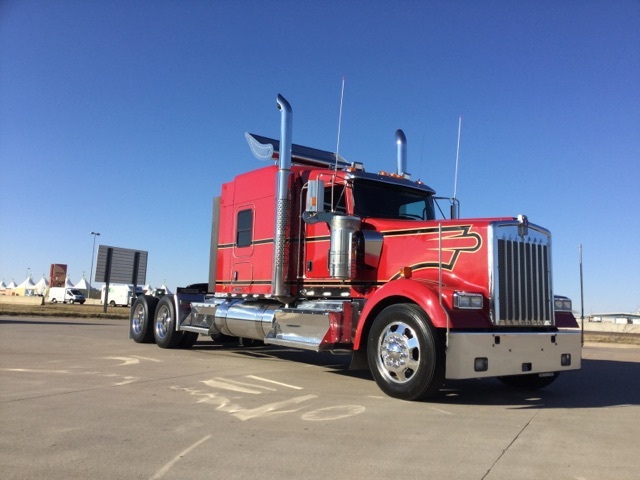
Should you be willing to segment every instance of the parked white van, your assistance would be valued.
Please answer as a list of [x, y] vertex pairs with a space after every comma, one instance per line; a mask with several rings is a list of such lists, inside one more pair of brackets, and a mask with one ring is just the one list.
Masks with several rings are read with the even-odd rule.
[[79, 290], [74, 288], [56, 287], [49, 288], [48, 301], [52, 303], [67, 303], [72, 304], [76, 303], [83, 304], [85, 303], [86, 299], [83, 293]]
[[[107, 301], [110, 306], [130, 306], [132, 302], [133, 290], [133, 286], [126, 284], [110, 284], [109, 287], [108, 297]], [[101, 304], [104, 306], [106, 294], [106, 285], [103, 285], [101, 295]], [[136, 291], [136, 297], [144, 294], [142, 286], [137, 286]]]

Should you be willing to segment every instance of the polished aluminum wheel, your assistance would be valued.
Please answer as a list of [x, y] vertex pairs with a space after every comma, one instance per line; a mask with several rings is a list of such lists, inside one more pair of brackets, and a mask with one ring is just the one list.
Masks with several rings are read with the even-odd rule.
[[380, 372], [386, 377], [393, 382], [400, 383], [405, 383], [412, 379], [418, 370], [420, 363], [420, 346], [416, 331], [405, 323], [396, 321], [391, 323], [383, 330], [378, 339], [377, 344], [377, 361]]
[[135, 308], [132, 317], [132, 329], [134, 334], [139, 335], [141, 334], [147, 319], [146, 318], [146, 310], [144, 304], [138, 304]]
[[167, 336], [167, 333], [171, 327], [172, 323], [172, 313], [169, 308], [165, 303], [159, 306], [156, 316], [155, 324], [156, 338], [163, 339]]

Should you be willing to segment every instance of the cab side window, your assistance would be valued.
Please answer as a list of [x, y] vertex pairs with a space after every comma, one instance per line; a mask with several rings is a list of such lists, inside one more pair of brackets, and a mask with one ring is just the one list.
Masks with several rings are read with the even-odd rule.
[[[331, 186], [325, 188], [324, 195], [324, 210], [328, 212], [332, 210], [332, 203], [335, 212], [341, 214], [346, 214], [347, 210], [346, 205], [344, 186], [340, 185], [336, 185], [332, 188]], [[332, 200], [332, 193], [333, 195], [333, 203]]]
[[247, 210], [238, 211], [237, 218], [236, 247], [246, 247], [252, 245], [253, 221], [253, 211], [249, 209]]

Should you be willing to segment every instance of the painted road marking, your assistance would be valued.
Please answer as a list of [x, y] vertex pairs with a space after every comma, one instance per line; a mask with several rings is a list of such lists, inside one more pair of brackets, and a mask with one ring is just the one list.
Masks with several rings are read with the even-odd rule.
[[116, 366], [123, 366], [136, 365], [140, 363], [140, 360], [151, 361], [151, 362], [162, 363], [162, 361], [157, 359], [139, 356], [131, 356], [127, 357], [102, 357], [103, 359], [116, 360], [124, 362]]
[[179, 461], [193, 450], [203, 443], [210, 439], [213, 435], [208, 435], [203, 438], [178, 454], [171, 461], [166, 464], [151, 477], [150, 476], [150, 480], [159, 480]]
[[[60, 374], [64, 375], [81, 376], [92, 376], [110, 378], [118, 378], [124, 380], [112, 384], [112, 386], [120, 386], [132, 383], [140, 379], [140, 377], [128, 376], [123, 376], [118, 374], [108, 373], [97, 371], [74, 371], [59, 369], [60, 370], [46, 369], [36, 369], [14, 368], [0, 368], [1, 371], [24, 373]], [[74, 369], [78, 367], [70, 367]]]
[[243, 421], [270, 415], [292, 413], [297, 411], [301, 408], [279, 411], [275, 411], [282, 408], [301, 403], [318, 397], [315, 395], [306, 395], [304, 396], [296, 397], [291, 399], [268, 404], [252, 409], [243, 409], [232, 414], [237, 418]]
[[204, 384], [212, 388], [216, 388], [233, 391], [238, 393], [259, 394], [264, 393], [259, 390], [253, 389], [240, 385], [232, 383], [224, 379], [219, 378], [215, 379], [202, 381]]
[[365, 411], [365, 407], [360, 405], [342, 405], [340, 406], [328, 407], [317, 409], [313, 411], [305, 413], [300, 417], [304, 420], [311, 421], [325, 421], [336, 420], [357, 415]]
[[[214, 405], [216, 410], [230, 414], [242, 421], [277, 415], [296, 413], [306, 407], [300, 405], [311, 400], [319, 399], [318, 395], [310, 394], [269, 403], [253, 408], [245, 408], [238, 403], [243, 397], [227, 397], [216, 392], [210, 392], [187, 387], [172, 386], [171, 390], [182, 391], [197, 398], [196, 403]], [[360, 405], [340, 405], [315, 409], [302, 414], [300, 418], [306, 421], [332, 421], [354, 416], [364, 412], [366, 408]], [[257, 395], [267, 392], [277, 392], [276, 389], [219, 377], [213, 379], [202, 381], [203, 384], [214, 389], [220, 389], [238, 393], [245, 393], [253, 395]], [[245, 376], [254, 380], [302, 391], [302, 387], [291, 385], [252, 375]]]
[[5, 371], [12, 372], [35, 373], [44, 373], [65, 374], [71, 374], [75, 373], [68, 370], [59, 370], [37, 369], [14, 368], [13, 368], [2, 368], [0, 370]]
[[245, 377], [261, 381], [270, 383], [289, 388], [297, 390], [303, 390], [303, 387], [300, 387], [287, 384], [268, 379], [252, 375], [248, 375]]

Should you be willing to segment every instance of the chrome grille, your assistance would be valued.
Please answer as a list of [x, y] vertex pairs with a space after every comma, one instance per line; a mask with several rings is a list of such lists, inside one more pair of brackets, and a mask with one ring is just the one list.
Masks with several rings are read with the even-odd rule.
[[494, 320], [496, 324], [506, 326], [539, 326], [552, 324], [553, 319], [549, 236], [547, 231], [536, 232], [523, 238], [510, 228], [498, 228], [500, 235], [495, 241], [493, 258], [494, 264]]

